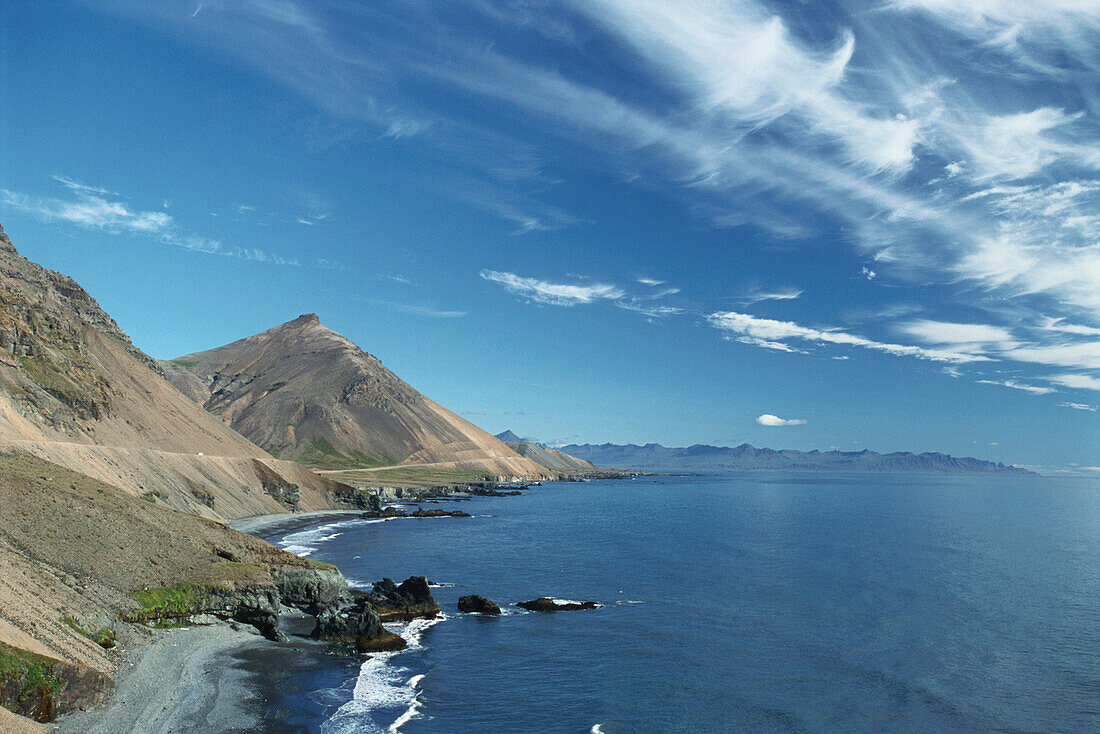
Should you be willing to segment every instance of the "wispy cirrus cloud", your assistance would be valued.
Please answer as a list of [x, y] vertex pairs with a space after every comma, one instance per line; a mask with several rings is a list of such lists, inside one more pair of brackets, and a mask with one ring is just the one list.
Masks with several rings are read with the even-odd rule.
[[1038, 386], [1021, 383], [1015, 380], [995, 380], [982, 379], [975, 381], [981, 384], [1000, 386], [1037, 395], [1043, 395], [1057, 392], [1057, 390], [1050, 387]]
[[965, 363], [990, 361], [989, 356], [945, 349], [930, 348], [881, 342], [837, 329], [824, 329], [807, 327], [793, 322], [763, 318], [743, 313], [728, 311], [711, 313], [707, 318], [711, 325], [727, 334], [729, 338], [762, 347], [784, 351], [795, 351], [787, 342], [792, 341], [858, 347], [900, 356], [908, 356], [926, 360], [961, 364]]
[[[661, 318], [685, 313], [684, 309], [659, 302], [663, 299], [681, 292], [679, 288], [665, 287], [658, 291], [641, 294], [631, 294], [619, 286], [607, 283], [591, 282], [577, 275], [578, 283], [562, 283], [521, 276], [512, 273], [489, 270], [482, 270], [479, 277], [500, 284], [507, 291], [525, 300], [544, 305], [565, 306], [575, 306], [603, 302], [608, 302], [619, 308], [641, 314], [651, 319]], [[663, 283], [653, 282], [654, 287]]]
[[519, 297], [539, 304], [561, 306], [574, 306], [602, 301], [615, 301], [626, 296], [625, 291], [615, 285], [600, 283], [574, 284], [570, 283], [559, 283], [520, 276], [512, 273], [489, 270], [481, 270], [480, 277], [486, 280], [500, 284], [507, 291]]
[[71, 199], [26, 194], [0, 188], [0, 204], [47, 222], [56, 222], [90, 230], [144, 237], [156, 243], [192, 251], [278, 265], [299, 265], [298, 261], [267, 252], [261, 249], [226, 245], [219, 240], [185, 232], [167, 212], [136, 210], [119, 194], [104, 188], [85, 184], [68, 177], [55, 175], [53, 179], [73, 193]]

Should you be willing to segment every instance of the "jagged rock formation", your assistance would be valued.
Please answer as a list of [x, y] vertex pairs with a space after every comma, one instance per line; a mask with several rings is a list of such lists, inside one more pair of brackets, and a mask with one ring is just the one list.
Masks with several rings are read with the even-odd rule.
[[14, 447], [103, 480], [136, 495], [152, 493], [157, 502], [205, 516], [227, 518], [299, 509], [323, 509], [334, 505], [333, 498], [354, 499], [354, 489], [324, 479], [293, 462], [279, 462], [181, 395], [167, 382], [157, 362], [141, 352], [96, 301], [71, 278], [43, 268], [20, 256], [0, 227], [0, 446]]
[[1026, 469], [970, 458], [958, 458], [943, 454], [898, 452], [886, 454], [865, 450], [854, 452], [831, 451], [827, 452], [761, 449], [745, 444], [733, 448], [699, 445], [683, 448], [670, 448], [652, 442], [644, 446], [604, 444], [600, 445], [571, 445], [562, 447], [562, 451], [595, 462], [601, 466], [656, 471], [716, 472], [758, 470], [791, 471], [822, 471], [884, 473], [968, 473], [1031, 474]]
[[341, 335], [321, 325], [316, 314], [308, 314], [261, 333], [215, 349], [194, 353], [161, 363], [169, 379], [184, 394], [198, 401], [206, 410], [273, 455], [331, 469], [423, 464], [458, 471], [476, 471], [509, 478], [543, 478], [553, 474], [536, 462], [523, 457], [497, 439], [417, 392], [372, 356]]

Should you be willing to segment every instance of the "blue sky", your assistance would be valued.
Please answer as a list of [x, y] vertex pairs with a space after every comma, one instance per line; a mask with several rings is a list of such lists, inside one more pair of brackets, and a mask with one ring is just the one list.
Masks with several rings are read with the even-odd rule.
[[0, 221], [25, 256], [78, 278], [144, 350], [160, 358], [212, 347], [311, 312], [379, 357], [416, 388], [493, 432], [507, 428], [552, 442], [742, 443], [800, 449], [934, 450], [1061, 470], [1100, 466], [1100, 5], [1084, 0], [896, 0], [768, 3], [757, 0], [377, 0], [44, 1], [0, 6]]

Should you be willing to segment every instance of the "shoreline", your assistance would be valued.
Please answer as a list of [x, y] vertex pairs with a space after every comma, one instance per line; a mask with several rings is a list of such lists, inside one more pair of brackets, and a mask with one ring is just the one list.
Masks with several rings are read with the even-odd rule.
[[[289, 639], [283, 643], [267, 640], [249, 626], [223, 622], [212, 625], [194, 625], [185, 628], [155, 631], [153, 640], [124, 651], [123, 665], [114, 678], [116, 686], [108, 704], [89, 710], [72, 712], [54, 721], [56, 734], [116, 734], [123, 731], [147, 734], [170, 734], [189, 731], [241, 731], [278, 733], [309, 730], [305, 722], [292, 725], [279, 715], [295, 713], [280, 705], [279, 683], [282, 678], [317, 666], [320, 660], [331, 655], [324, 643], [315, 642], [288, 628]], [[230, 520], [226, 524], [232, 529], [264, 539], [300, 532], [334, 521], [359, 518], [369, 514], [361, 508], [257, 515]], [[361, 656], [348, 655], [349, 666], [358, 669], [362, 662]], [[436, 499], [422, 496], [408, 499], [415, 502]]]

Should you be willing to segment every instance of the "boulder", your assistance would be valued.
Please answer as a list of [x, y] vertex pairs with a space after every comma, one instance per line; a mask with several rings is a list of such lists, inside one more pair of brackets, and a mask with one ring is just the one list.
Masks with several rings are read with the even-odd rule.
[[407, 579], [399, 585], [395, 585], [392, 579], [387, 578], [375, 583], [369, 597], [369, 601], [383, 622], [396, 621], [408, 621], [418, 617], [433, 618], [440, 613], [441, 608], [431, 595], [427, 579], [422, 576], [415, 576]]
[[501, 609], [497, 604], [486, 598], [478, 595], [469, 595], [461, 597], [458, 601], [458, 608], [460, 612], [467, 613], [474, 613], [488, 615], [501, 615]]
[[346, 597], [322, 610], [317, 616], [317, 626], [313, 634], [318, 639], [354, 646], [358, 652], [374, 652], [400, 650], [405, 648], [407, 644], [403, 638], [384, 629], [380, 617], [370, 603], [368, 595], [353, 591]]
[[575, 601], [561, 601], [546, 597], [542, 597], [534, 600], [517, 603], [517, 606], [532, 611], [549, 612], [594, 609], [600, 606], [597, 602], [591, 601], [573, 602]]

